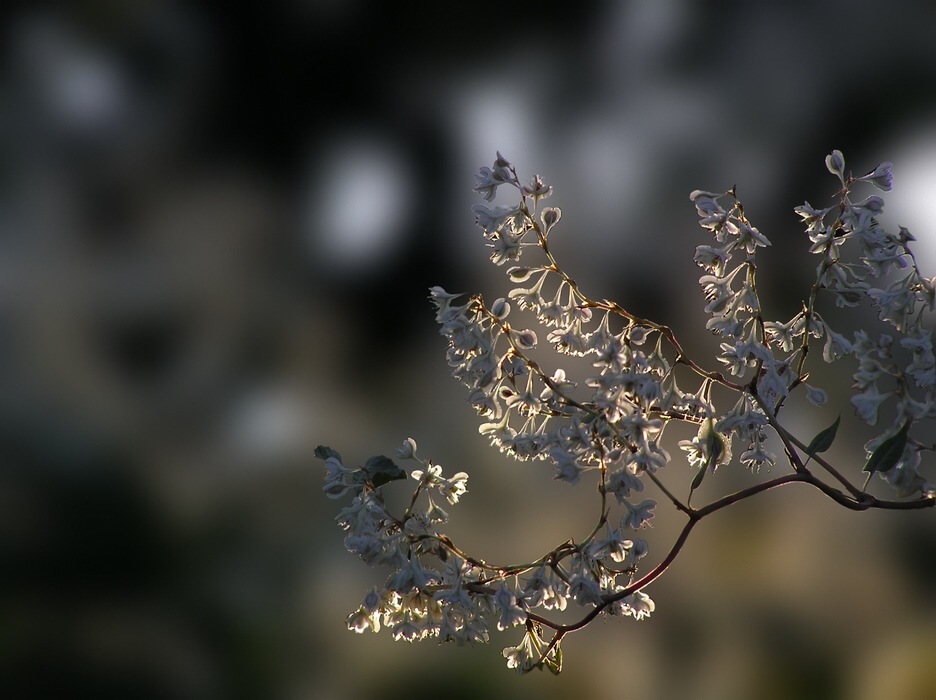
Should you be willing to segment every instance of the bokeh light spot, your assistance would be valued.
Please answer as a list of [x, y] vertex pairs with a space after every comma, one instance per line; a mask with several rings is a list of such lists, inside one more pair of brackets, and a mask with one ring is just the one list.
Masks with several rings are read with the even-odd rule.
[[411, 219], [415, 192], [412, 174], [403, 154], [389, 143], [365, 134], [356, 134], [340, 139], [315, 159], [310, 186], [304, 208], [305, 231], [309, 254], [315, 264], [327, 268], [337, 268], [346, 273], [366, 272], [384, 261], [405, 242], [407, 222]]

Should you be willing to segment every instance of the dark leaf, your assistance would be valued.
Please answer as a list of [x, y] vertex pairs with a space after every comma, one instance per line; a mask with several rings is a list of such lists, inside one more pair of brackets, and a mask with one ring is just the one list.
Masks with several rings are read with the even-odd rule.
[[314, 449], [314, 456], [324, 461], [331, 457], [335, 458], [341, 463], [341, 457], [338, 452], [329, 447], [320, 445]]
[[699, 487], [703, 480], [707, 471], [707, 466], [703, 466], [703, 467], [699, 469], [697, 473], [693, 479], [690, 486], [690, 494]]
[[834, 423], [817, 434], [811, 441], [806, 451], [807, 455], [812, 456], [818, 453], [824, 452], [830, 448], [834, 441], [840, 422], [840, 415]]
[[870, 474], [877, 472], [887, 473], [897, 464], [902, 456], [907, 443], [910, 422], [908, 418], [897, 433], [883, 441], [874, 451], [863, 469]]
[[554, 675], [559, 675], [562, 669], [562, 656], [561, 643], [556, 645], [556, 646], [544, 660], [544, 663], [547, 669]]
[[375, 487], [381, 486], [391, 481], [405, 479], [407, 473], [390, 459], [384, 456], [374, 456], [369, 459], [365, 465], [364, 470], [368, 477]]

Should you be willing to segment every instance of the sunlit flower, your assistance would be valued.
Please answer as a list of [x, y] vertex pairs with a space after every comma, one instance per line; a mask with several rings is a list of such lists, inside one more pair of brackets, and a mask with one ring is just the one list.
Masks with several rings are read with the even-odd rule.
[[636, 620], [641, 620], [650, 616], [655, 609], [655, 604], [651, 598], [641, 591], [637, 591], [617, 602], [613, 605], [613, 613], [632, 617]]
[[531, 634], [528, 630], [519, 645], [505, 648], [502, 653], [507, 661], [507, 667], [515, 670], [520, 674], [530, 671], [539, 660], [539, 655], [534, 646]]
[[893, 392], [888, 391], [883, 393], [879, 392], [876, 384], [871, 384], [862, 393], [852, 396], [850, 400], [858, 416], [868, 424], [873, 425], [877, 423], [879, 410], [882, 403], [892, 396]]
[[892, 170], [892, 163], [888, 162], [884, 162], [879, 165], [871, 172], [857, 179], [861, 181], [865, 181], [870, 183], [882, 191], [890, 191], [892, 188], [893, 177]]
[[493, 598], [494, 607], [498, 614], [498, 619], [497, 626], [499, 630], [503, 630], [526, 621], [527, 615], [525, 611], [517, 604], [517, 600], [512, 591], [507, 588], [506, 584], [502, 583]]

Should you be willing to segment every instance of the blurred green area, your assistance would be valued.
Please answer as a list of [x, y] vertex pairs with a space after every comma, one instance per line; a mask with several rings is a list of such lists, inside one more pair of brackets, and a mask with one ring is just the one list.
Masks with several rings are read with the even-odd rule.
[[[933, 513], [849, 513], [796, 486], [732, 507], [699, 525], [672, 569], [650, 590], [658, 610], [647, 622], [600, 620], [567, 640], [563, 676], [514, 676], [499, 655], [518, 635], [497, 633], [488, 647], [466, 649], [348, 634], [343, 619], [383, 576], [346, 555], [312, 450], [324, 442], [355, 462], [392, 450], [408, 435], [449, 471], [469, 471], [469, 493], [452, 512], [455, 541], [486, 558], [529, 558], [592, 527], [593, 494], [552, 482], [548, 468], [510, 462], [483, 445], [474, 415], [448, 371], [425, 292], [430, 285], [502, 296], [504, 276], [488, 264], [470, 215], [472, 173], [501, 150], [525, 175], [540, 172], [564, 211], [554, 251], [593, 296], [615, 298], [634, 311], [670, 324], [701, 359], [717, 340], [706, 336], [692, 251], [701, 238], [688, 192], [737, 186], [749, 216], [773, 241], [760, 286], [768, 313], [785, 320], [795, 312], [814, 271], [792, 208], [807, 198], [818, 207], [835, 190], [821, 159], [835, 147], [859, 170], [895, 161], [895, 196], [904, 187], [928, 202], [936, 181], [933, 15], [928, 2], [859, 13], [846, 3], [584, 3], [561, 7], [410, 7], [313, 0], [234, 9], [226, 4], [76, 2], [57, 13], [26, 5], [4, 9], [0, 213], [0, 681], [4, 697], [380, 699], [434, 697], [930, 698], [936, 678], [936, 576]], [[843, 408], [843, 429], [828, 458], [857, 475], [867, 430]], [[936, 266], [932, 213], [908, 206], [896, 219], [917, 234], [921, 267]], [[787, 412], [794, 432], [806, 441], [836, 413], [803, 406]], [[682, 523], [661, 501], [650, 540], [660, 558]], [[748, 474], [725, 469], [701, 486], [698, 502], [751, 482]], [[691, 477], [674, 444], [667, 483], [685, 490]], [[826, 378], [847, 387], [850, 369], [836, 365]]]

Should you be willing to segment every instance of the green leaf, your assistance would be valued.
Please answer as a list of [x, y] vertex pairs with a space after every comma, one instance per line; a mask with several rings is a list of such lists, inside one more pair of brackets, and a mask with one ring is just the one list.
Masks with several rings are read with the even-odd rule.
[[561, 673], [563, 658], [560, 641], [543, 661], [547, 669], [554, 675], [558, 675]]
[[364, 470], [368, 477], [375, 487], [381, 486], [391, 481], [406, 479], [406, 472], [398, 466], [390, 459], [384, 456], [374, 456], [367, 460]]
[[341, 457], [338, 452], [329, 447], [320, 445], [314, 449], [314, 456], [324, 461], [332, 457], [336, 458], [341, 463]]
[[833, 424], [821, 431], [812, 439], [805, 453], [811, 457], [818, 453], [827, 451], [833, 443], [840, 423], [840, 415]]
[[697, 473], [694, 477], [691, 483], [690, 488], [690, 494], [699, 487], [703, 480], [708, 469], [706, 465], [699, 469]]
[[883, 441], [874, 451], [863, 469], [870, 474], [877, 472], [887, 473], [896, 465], [902, 456], [907, 443], [909, 429], [911, 420], [907, 419], [897, 433]]

